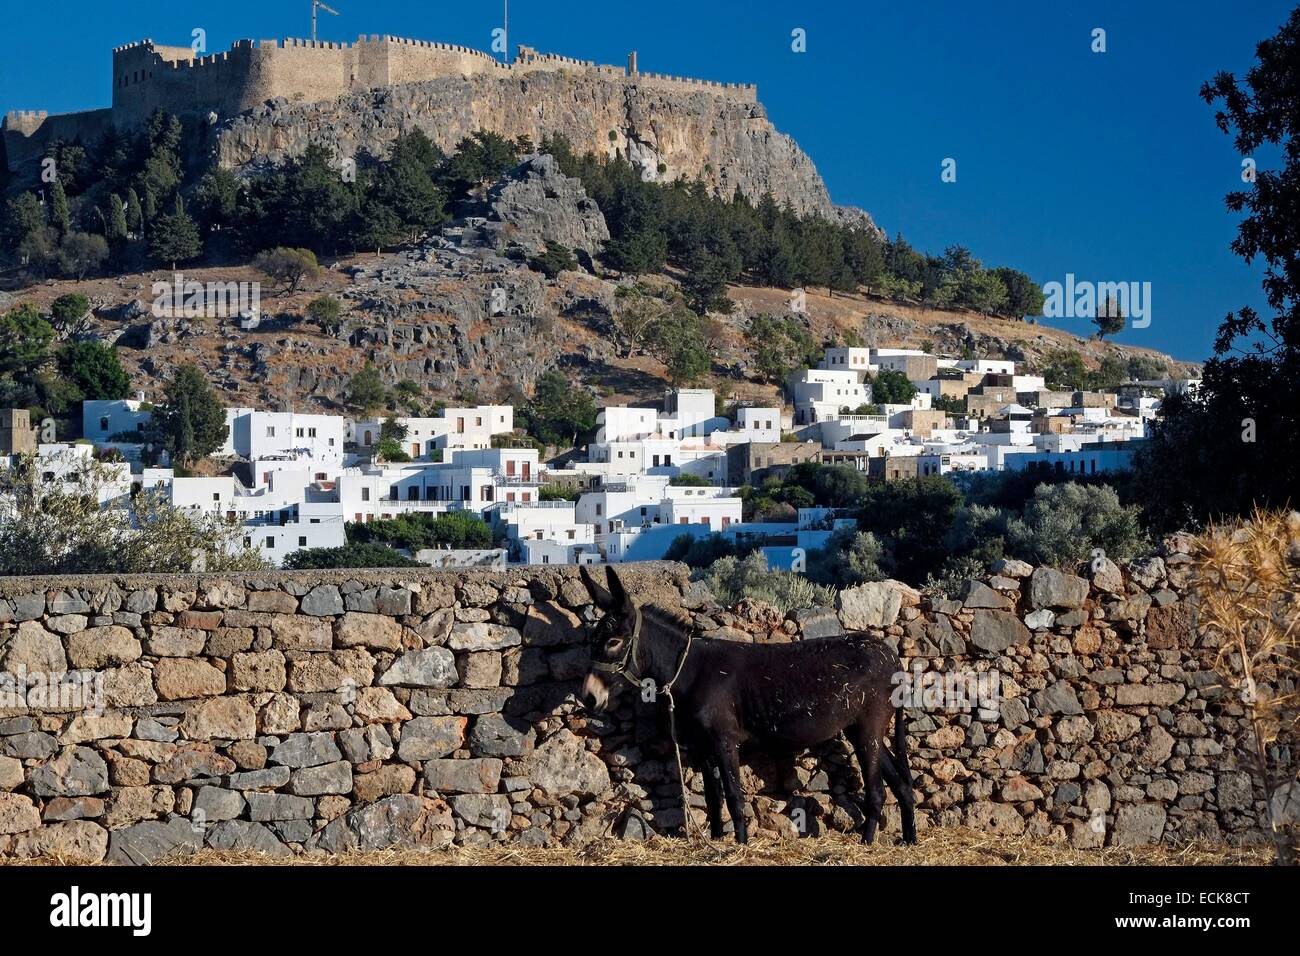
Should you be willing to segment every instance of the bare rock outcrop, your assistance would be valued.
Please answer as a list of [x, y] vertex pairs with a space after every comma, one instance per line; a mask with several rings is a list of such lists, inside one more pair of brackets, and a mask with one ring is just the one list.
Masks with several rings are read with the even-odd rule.
[[539, 154], [527, 157], [489, 190], [487, 200], [492, 217], [479, 228], [486, 241], [499, 245], [511, 243], [518, 245], [526, 254], [535, 255], [544, 251], [547, 242], [554, 242], [574, 251], [589, 266], [610, 236], [604, 216], [595, 202], [590, 198], [579, 180], [565, 176], [552, 156]]
[[563, 135], [577, 152], [622, 156], [639, 167], [646, 179], [669, 182], [679, 178], [700, 179], [728, 198], [737, 189], [756, 202], [766, 191], [798, 211], [871, 224], [866, 212], [834, 205], [812, 161], [791, 138], [775, 129], [762, 105], [717, 94], [704, 86], [697, 90], [667, 90], [594, 74], [545, 72], [519, 76], [456, 76], [356, 93], [321, 102], [297, 103], [277, 98], [227, 121], [218, 131], [216, 153], [222, 165], [240, 170], [281, 162], [302, 152], [310, 142], [322, 143], [340, 156], [354, 156], [363, 151], [384, 156], [398, 134], [418, 127], [448, 152], [463, 138], [479, 130], [490, 130], [512, 139], [525, 136], [540, 144], [545, 136]]

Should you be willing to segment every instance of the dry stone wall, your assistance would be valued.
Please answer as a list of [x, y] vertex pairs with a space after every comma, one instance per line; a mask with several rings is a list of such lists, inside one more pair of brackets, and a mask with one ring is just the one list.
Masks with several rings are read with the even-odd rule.
[[[579, 844], [607, 835], [635, 838], [681, 825], [680, 793], [671, 749], [656, 711], [624, 698], [608, 715], [588, 718], [574, 702], [588, 663], [585, 625], [596, 615], [574, 569], [523, 568], [504, 571], [277, 572], [264, 574], [0, 580], [0, 857], [144, 863], [206, 847], [285, 854], [509, 840], [528, 845]], [[990, 579], [969, 584], [964, 600], [925, 601], [902, 585], [868, 585], [842, 593], [838, 608], [779, 614], [760, 604], [721, 610], [679, 565], [633, 565], [624, 572], [639, 600], [687, 607], [707, 636], [751, 642], [838, 638], [846, 625], [879, 633], [898, 646], [907, 666], [998, 675], [1000, 700], [964, 713], [920, 701], [907, 716], [922, 826], [960, 824], [1088, 846], [1249, 835], [1262, 808], [1244, 762], [1245, 726], [1234, 697], [1216, 688], [1203, 640], [1194, 637], [1185, 600], [1185, 556], [1173, 554], [1080, 577], [1006, 561]], [[779, 758], [757, 754], [745, 770], [748, 810], [757, 831], [786, 836], [852, 827], [859, 821], [857, 772], [843, 744], [832, 742], [814, 753]], [[692, 815], [703, 821], [702, 781], [688, 770]]]

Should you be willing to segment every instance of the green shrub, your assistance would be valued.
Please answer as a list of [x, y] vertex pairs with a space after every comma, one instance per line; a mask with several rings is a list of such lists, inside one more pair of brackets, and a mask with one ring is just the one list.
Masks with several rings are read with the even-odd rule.
[[553, 241], [547, 239], [544, 252], [530, 259], [529, 264], [530, 268], [543, 274], [548, 278], [554, 279], [562, 271], [575, 271], [580, 267], [571, 249]]
[[583, 492], [579, 487], [569, 487], [557, 485], [546, 485], [539, 489], [539, 501], [576, 501]]
[[426, 566], [407, 557], [391, 547], [373, 543], [351, 543], [341, 547], [300, 549], [286, 556], [282, 563], [283, 569], [292, 570], [347, 568], [413, 568]]
[[733, 540], [718, 534], [711, 534], [700, 536], [684, 533], [674, 539], [665, 555], [665, 560], [682, 562], [694, 569], [707, 568], [720, 558], [731, 556], [743, 556], [749, 549], [742, 553]]
[[492, 543], [491, 528], [476, 514], [469, 511], [452, 511], [439, 514], [417, 513], [363, 523], [349, 523], [345, 529], [350, 543], [383, 543], [413, 551], [425, 548], [446, 547], [454, 549], [481, 549], [490, 547]]
[[376, 445], [376, 458], [388, 462], [408, 462], [412, 460], [410, 454], [405, 451], [395, 438], [381, 438]]
[[697, 576], [712, 592], [720, 604], [730, 607], [745, 598], [765, 602], [783, 613], [798, 609], [819, 606], [832, 606], [835, 594], [832, 588], [816, 584], [800, 574], [769, 569], [765, 556], [758, 550], [742, 559], [731, 556], [720, 558]]
[[1123, 506], [1114, 488], [1104, 485], [1085, 485], [1072, 482], [1057, 485], [1039, 484], [1020, 518], [1011, 518], [1007, 525], [1008, 548], [1011, 554], [1030, 562], [1061, 567], [1077, 565], [1090, 557], [1094, 549], [1101, 549], [1110, 560], [1121, 561], [1134, 557], [1145, 543], [1137, 506]]
[[853, 529], [842, 529], [833, 533], [825, 548], [814, 550], [808, 554], [807, 573], [810, 580], [838, 589], [850, 587], [866, 582], [883, 580], [888, 578], [879, 565], [884, 553], [884, 547], [878, 538], [870, 532], [860, 532]]

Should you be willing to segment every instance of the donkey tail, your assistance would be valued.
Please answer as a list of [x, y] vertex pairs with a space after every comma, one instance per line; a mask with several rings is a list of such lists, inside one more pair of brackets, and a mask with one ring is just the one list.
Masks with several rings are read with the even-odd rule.
[[909, 793], [914, 790], [913, 781], [910, 765], [908, 751], [905, 709], [901, 703], [895, 707], [894, 726], [894, 749], [900, 778]]

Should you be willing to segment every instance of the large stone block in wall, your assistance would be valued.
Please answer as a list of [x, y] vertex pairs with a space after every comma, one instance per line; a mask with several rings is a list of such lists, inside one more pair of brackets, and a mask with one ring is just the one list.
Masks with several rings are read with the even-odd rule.
[[522, 638], [520, 631], [513, 627], [485, 622], [473, 622], [453, 625], [447, 646], [456, 651], [480, 651], [501, 650], [521, 644]]
[[966, 824], [976, 830], [988, 831], [1001, 836], [1017, 836], [1023, 834], [1025, 829], [1024, 819], [1015, 807], [1010, 804], [985, 801], [972, 804], [966, 809]]
[[298, 611], [298, 600], [291, 595], [278, 590], [252, 592], [248, 595], [247, 602], [248, 611], [259, 612], [267, 612], [292, 615]]
[[190, 706], [181, 721], [181, 733], [191, 740], [232, 739], [250, 739], [256, 735], [256, 714], [252, 706], [242, 698], [225, 697], [206, 700]]
[[270, 617], [270, 626], [273, 636], [274, 647], [283, 651], [329, 651], [333, 645], [333, 631], [329, 621], [290, 614], [277, 614]]
[[90, 628], [70, 636], [67, 640], [67, 648], [70, 661], [73, 667], [98, 669], [109, 666], [130, 663], [138, 659], [142, 652], [141, 644], [128, 628], [117, 626], [104, 626]]
[[9, 793], [0, 793], [0, 836], [35, 830], [41, 825], [40, 813], [30, 798], [24, 795]]
[[302, 613], [315, 616], [329, 616], [342, 614], [344, 610], [344, 602], [338, 588], [333, 585], [318, 585], [302, 597], [300, 607]]
[[415, 786], [416, 774], [412, 768], [402, 765], [386, 765], [373, 772], [353, 776], [354, 792], [357, 802], [370, 803], [391, 795], [411, 792]]
[[267, 758], [270, 763], [295, 768], [302, 768], [322, 765], [339, 760], [342, 755], [333, 736], [329, 732], [294, 733], [273, 747]]
[[315, 693], [336, 691], [346, 686], [369, 686], [373, 683], [374, 658], [362, 647], [348, 650], [326, 653], [313, 653], [291, 658], [289, 663], [288, 686], [291, 691], [302, 693]]
[[239, 653], [233, 655], [231, 662], [231, 687], [239, 691], [268, 691], [277, 692], [284, 689], [287, 679], [284, 654], [275, 649], [263, 652]]
[[195, 779], [216, 777], [233, 772], [236, 768], [234, 762], [227, 757], [212, 751], [210, 744], [187, 744], [184, 749], [177, 750], [158, 763], [154, 771], [154, 781], [163, 784], [176, 784]]
[[1029, 591], [1032, 608], [1077, 608], [1083, 605], [1089, 593], [1089, 582], [1084, 578], [1066, 574], [1049, 567], [1039, 567], [1031, 574]]
[[450, 797], [450, 802], [456, 816], [463, 820], [468, 826], [484, 828], [494, 833], [503, 832], [507, 827], [511, 817], [509, 797], [501, 794], [461, 794]]
[[554, 796], [578, 795], [583, 796], [594, 796], [609, 788], [610, 779], [607, 767], [600, 758], [586, 749], [582, 740], [566, 728], [557, 732], [536, 748], [529, 760], [527, 776], [535, 786]]
[[202, 830], [193, 826], [191, 821], [177, 816], [168, 822], [146, 821], [111, 833], [107, 857], [107, 862], [134, 865], [149, 865], [170, 857], [186, 855], [196, 852], [201, 846]]
[[441, 848], [451, 843], [456, 830], [449, 805], [441, 800], [422, 797], [412, 794], [398, 794], [373, 803], [356, 807], [331, 822], [307, 843], [308, 849], [320, 849], [334, 854], [362, 850], [379, 850], [397, 847]]
[[198, 629], [156, 625], [151, 628], [146, 645], [147, 652], [152, 656], [182, 658], [198, 655], [202, 650], [207, 640], [207, 632]]
[[30, 675], [43, 674], [62, 674], [68, 670], [68, 663], [61, 638], [57, 635], [48, 631], [37, 621], [25, 621], [19, 624], [17, 632], [9, 641], [3, 652], [3, 669], [13, 674], [26, 673]]
[[836, 608], [844, 628], [849, 631], [859, 631], [871, 628], [884, 628], [893, 624], [904, 606], [918, 606], [921, 596], [913, 589], [899, 581], [888, 580], [879, 582], [870, 582], [840, 591], [836, 600]]
[[408, 721], [403, 725], [397, 753], [401, 760], [411, 762], [419, 762], [442, 757], [452, 753], [464, 744], [468, 719], [462, 716], [448, 715], [444, 716], [421, 716]]
[[182, 700], [221, 695], [226, 691], [226, 678], [222, 671], [203, 661], [184, 658], [163, 658], [156, 663], [154, 672], [155, 684], [159, 697], [164, 700]]
[[503, 765], [501, 759], [491, 758], [471, 759], [432, 759], [423, 765], [425, 788], [440, 794], [469, 793], [495, 793], [499, 784]]
[[48, 823], [38, 829], [19, 835], [14, 844], [14, 855], [20, 859], [48, 858], [57, 860], [61, 865], [94, 865], [103, 861], [107, 852], [109, 833], [105, 828], [86, 819], [66, 822]]
[[157, 702], [158, 698], [153, 685], [153, 670], [139, 663], [103, 671], [105, 700], [109, 706], [117, 707], [146, 706]]
[[335, 623], [335, 642], [342, 647], [365, 647], [393, 651], [400, 649], [402, 644], [402, 626], [394, 619], [385, 615], [356, 612], [347, 612]]
[[28, 780], [32, 793], [42, 797], [73, 796], [87, 796], [106, 792], [110, 788], [107, 765], [97, 751], [88, 747], [78, 746], [64, 748], [57, 756], [30, 771], [28, 775]]
[[975, 610], [970, 633], [970, 643], [987, 653], [996, 654], [1015, 644], [1026, 643], [1030, 638], [1030, 631], [1014, 613], [1007, 611], [984, 609]]
[[380, 686], [397, 686], [423, 688], [444, 688], [456, 684], [458, 677], [454, 655], [443, 647], [429, 647], [421, 650], [409, 652], [398, 658], [379, 680]]
[[1159, 842], [1164, 830], [1167, 814], [1163, 806], [1152, 803], [1121, 806], [1117, 814], [1110, 841], [1113, 846], [1129, 847], [1138, 846]]
[[586, 633], [581, 621], [574, 613], [556, 602], [542, 601], [529, 607], [522, 634], [523, 644], [534, 647], [584, 643], [586, 639]]
[[318, 796], [330, 794], [347, 794], [353, 789], [352, 765], [346, 761], [341, 760], [327, 764], [299, 769], [292, 773], [290, 783], [290, 793], [301, 796]]

